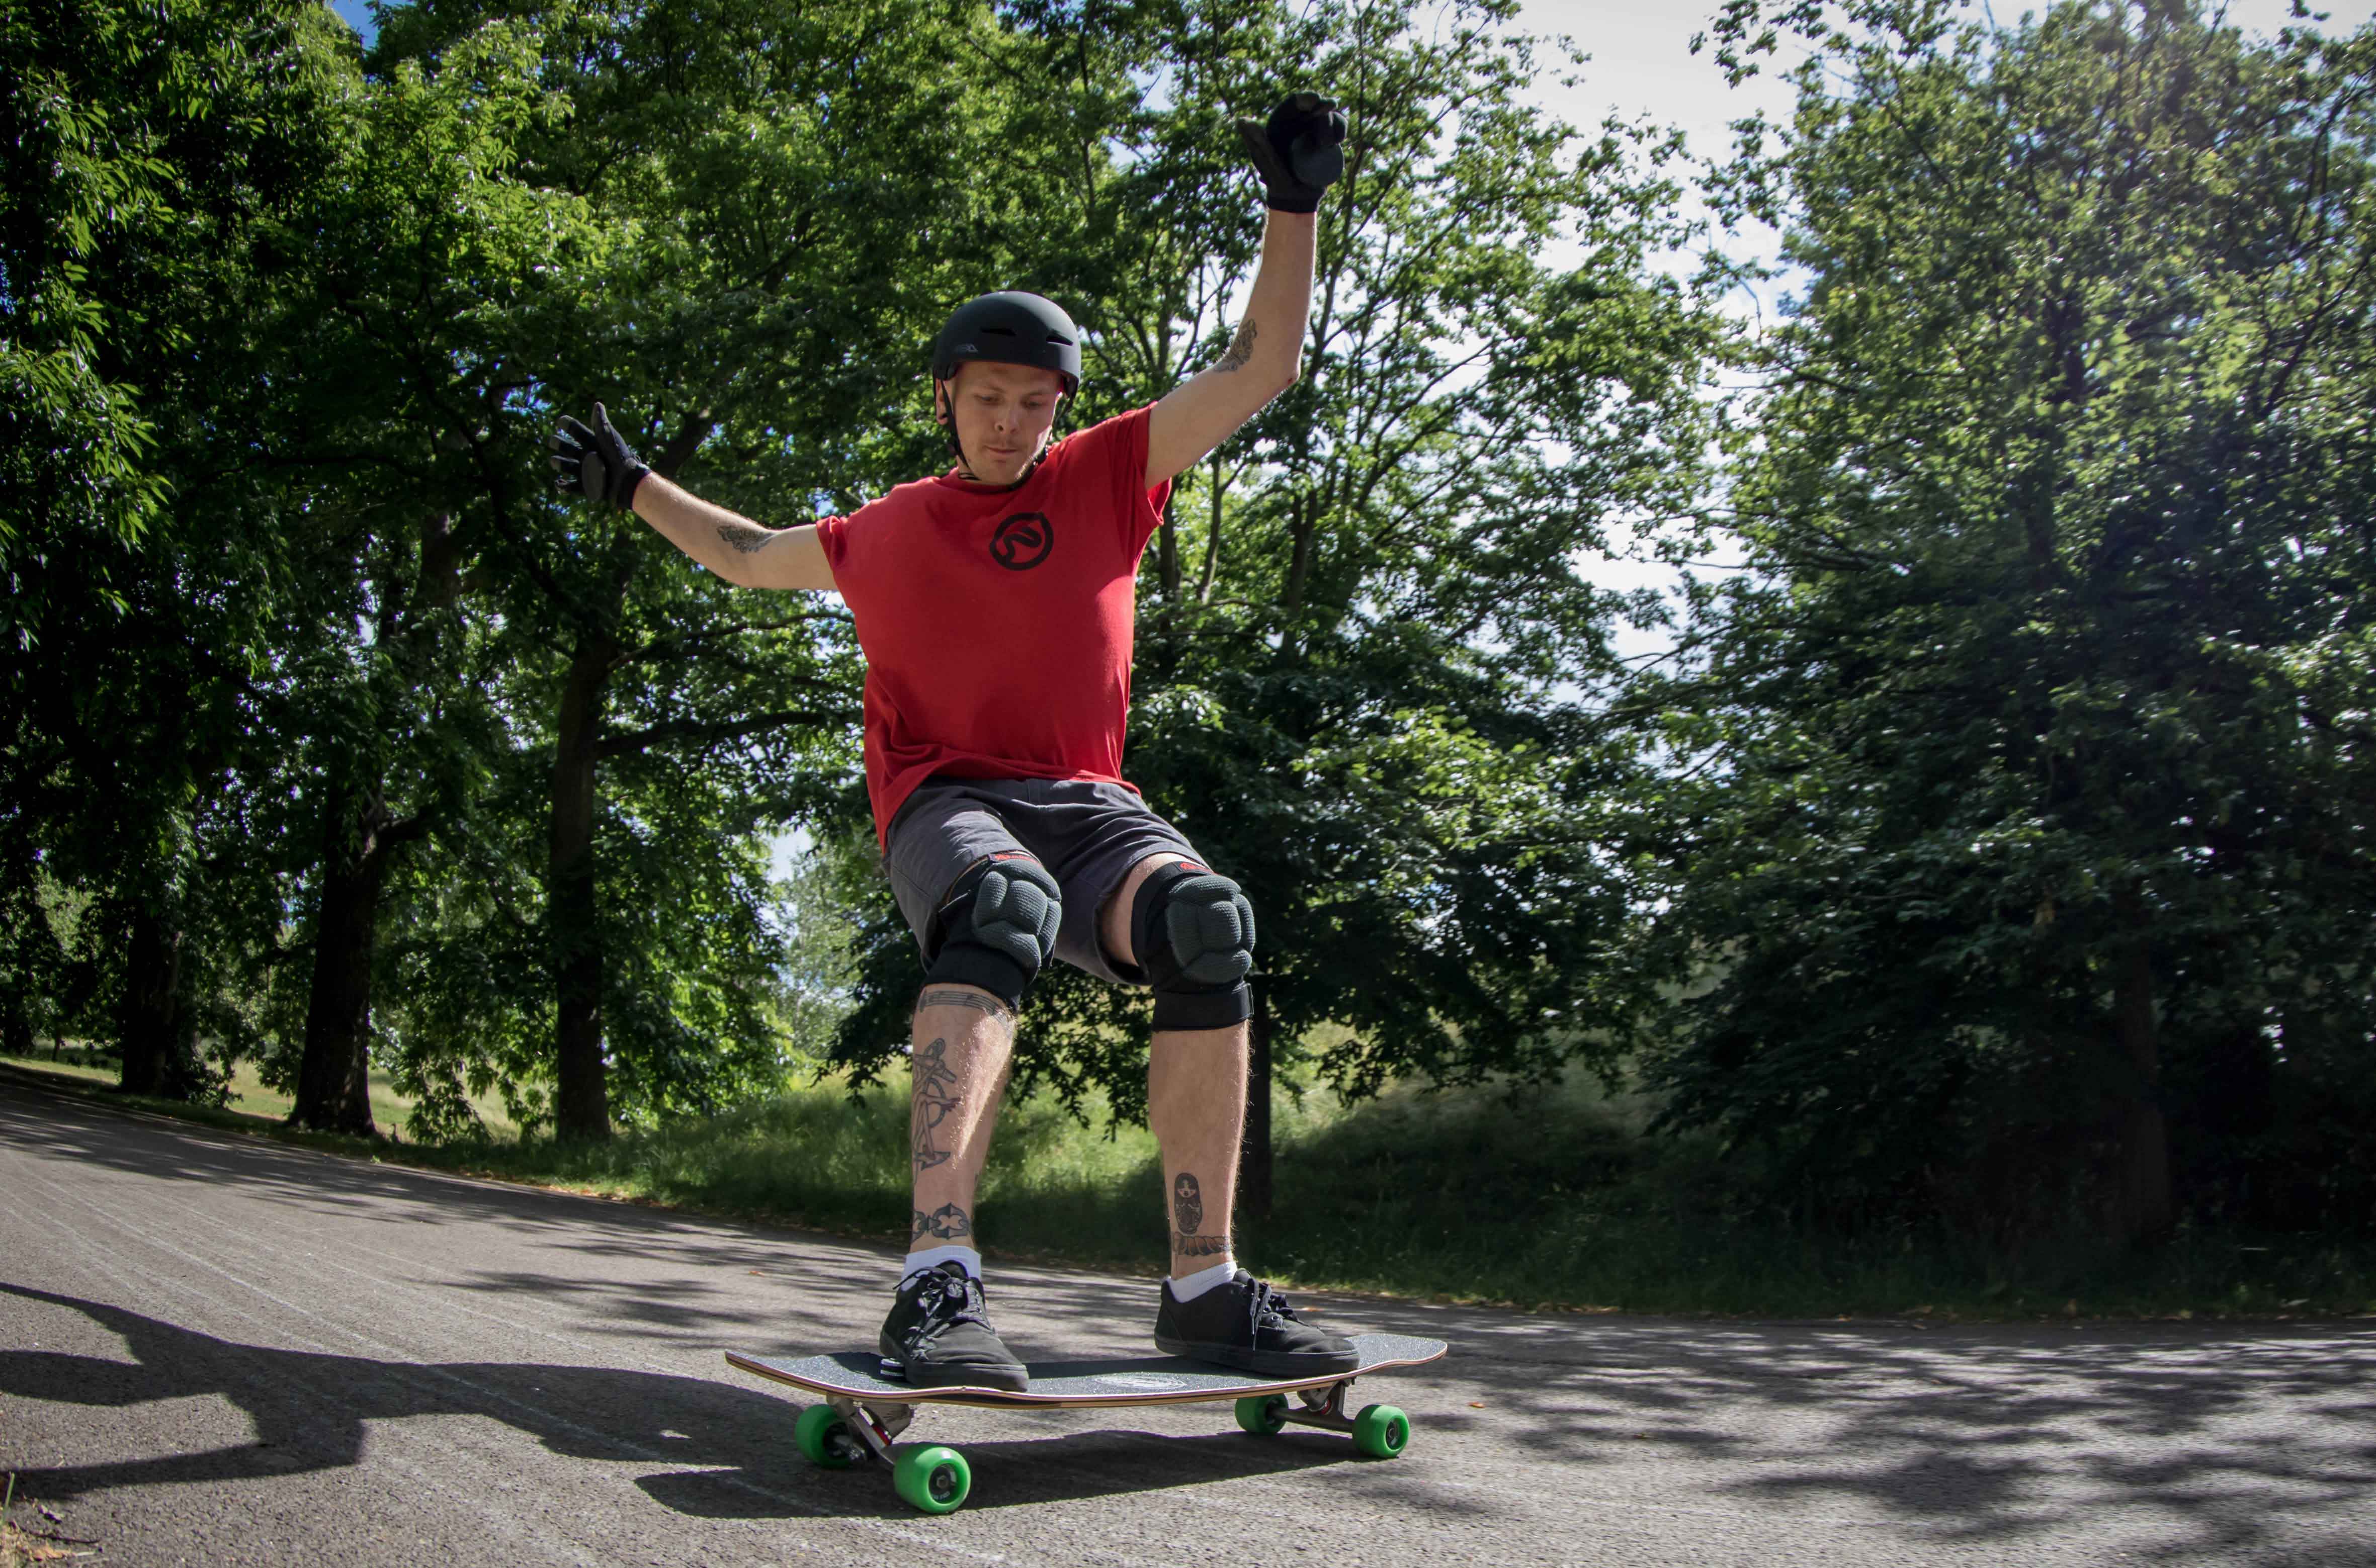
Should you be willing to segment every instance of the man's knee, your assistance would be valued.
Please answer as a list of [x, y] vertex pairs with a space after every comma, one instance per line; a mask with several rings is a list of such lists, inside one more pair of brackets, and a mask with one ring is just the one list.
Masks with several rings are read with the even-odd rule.
[[1134, 898], [1131, 921], [1133, 952], [1155, 991], [1154, 1027], [1158, 1029], [1222, 1029], [1244, 1021], [1251, 1016], [1250, 971], [1256, 937], [1251, 903], [1233, 881], [1194, 862], [1182, 861], [1160, 866], [1142, 882]]
[[1053, 953], [1061, 919], [1061, 888], [1040, 862], [1018, 853], [983, 860], [957, 879], [934, 913], [933, 927], [939, 933], [939, 947], [927, 971], [927, 983], [968, 984], [988, 992], [1017, 1009], [1040, 968]]

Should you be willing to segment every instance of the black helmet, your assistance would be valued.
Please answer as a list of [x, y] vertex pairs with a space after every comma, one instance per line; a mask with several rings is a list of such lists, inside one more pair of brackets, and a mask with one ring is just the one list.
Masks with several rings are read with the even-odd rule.
[[1004, 291], [980, 296], [959, 307], [937, 335], [933, 347], [932, 375], [940, 381], [953, 378], [960, 362], [976, 360], [1020, 364], [1055, 371], [1063, 377], [1067, 396], [1076, 393], [1082, 374], [1078, 330], [1064, 311], [1051, 301], [1029, 292]]

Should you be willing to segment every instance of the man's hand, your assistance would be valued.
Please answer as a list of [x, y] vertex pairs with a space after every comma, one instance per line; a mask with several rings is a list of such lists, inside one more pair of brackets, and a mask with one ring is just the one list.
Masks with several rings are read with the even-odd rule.
[[564, 415], [550, 442], [557, 485], [564, 491], [581, 493], [590, 500], [630, 511], [636, 485], [652, 470], [641, 461], [611, 424], [602, 403], [594, 403], [594, 425], [590, 428], [573, 416]]
[[1242, 118], [1236, 123], [1250, 157], [1265, 183], [1266, 205], [1273, 209], [1301, 213], [1314, 213], [1324, 191], [1343, 176], [1344, 161], [1340, 145], [1348, 133], [1346, 117], [1334, 102], [1308, 90], [1289, 95], [1271, 113], [1266, 125]]

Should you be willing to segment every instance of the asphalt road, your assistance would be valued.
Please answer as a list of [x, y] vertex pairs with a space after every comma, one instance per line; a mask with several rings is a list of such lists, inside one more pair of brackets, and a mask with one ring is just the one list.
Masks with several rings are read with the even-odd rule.
[[[960, 1445], [974, 1467], [973, 1500], [944, 1519], [910, 1513], [879, 1469], [813, 1470], [790, 1448], [793, 1401], [723, 1364], [726, 1348], [793, 1353], [870, 1343], [896, 1269], [888, 1250], [339, 1159], [0, 1086], [0, 1467], [17, 1472], [19, 1524], [91, 1543], [101, 1564], [956, 1562], [1675, 1563], [2095, 1562], [2376, 1563], [2376, 1332], [2361, 1324], [2251, 1328], [2109, 1325], [1925, 1330], [1909, 1324], [1735, 1324], [1573, 1317], [1322, 1299], [1324, 1322], [1447, 1337], [1452, 1358], [1361, 1388], [1411, 1412], [1412, 1445], [1395, 1462], [1359, 1460], [1342, 1436], [1294, 1429], [1268, 1441], [1238, 1433], [1224, 1405], [1022, 1414], [928, 1408], [910, 1434]], [[1149, 1283], [1004, 1266], [990, 1277], [995, 1321], [1027, 1356], [1145, 1354]]]

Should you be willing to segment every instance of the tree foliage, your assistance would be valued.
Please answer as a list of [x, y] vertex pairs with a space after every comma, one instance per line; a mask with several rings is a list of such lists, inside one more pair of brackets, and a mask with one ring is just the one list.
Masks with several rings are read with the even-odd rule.
[[[2166, 1230], [2180, 1211], [2290, 1226], [2367, 1213], [2376, 1108], [2368, 922], [2376, 777], [2370, 724], [2370, 430], [2372, 33], [2252, 43], [2179, 4], [2059, 8], [2013, 30], [1984, 28], [1944, 6], [1890, 4], [1789, 14], [1812, 42], [1793, 123], [1752, 133], [1722, 189], [1736, 209], [1783, 223], [1806, 291], [1767, 344], [1766, 382], [1740, 418], [1727, 519], [1751, 570], [1702, 600], [1685, 675], [1635, 694], [1690, 769], [1656, 802], [1674, 878], [1658, 925], [1669, 963], [1715, 967], [1655, 1062], [1670, 1119], [1783, 1149], [1823, 1209], [1843, 1216], [1944, 1215], [1988, 1229], [2099, 1221], [2125, 1236]], [[1718, 33], [1738, 69], [1758, 41], [1755, 9], [1738, 6]]]

